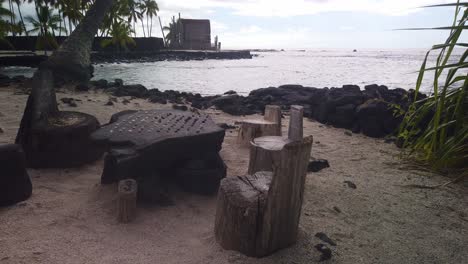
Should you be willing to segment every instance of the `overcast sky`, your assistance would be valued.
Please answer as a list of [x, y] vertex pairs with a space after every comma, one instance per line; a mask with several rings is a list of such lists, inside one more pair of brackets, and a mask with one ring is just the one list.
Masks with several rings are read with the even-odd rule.
[[[286, 0], [157, 0], [160, 10], [160, 14], [163, 24], [167, 24], [172, 16], [180, 12], [183, 18], [202, 18], [211, 20], [212, 38], [217, 34], [224, 48], [283, 48], [287, 49], [328, 48], [427, 48], [434, 44], [442, 42], [447, 36], [447, 31], [410, 31], [394, 31], [395, 28], [445, 26], [450, 24], [453, 18], [454, 8], [430, 8], [422, 9], [417, 7], [426, 5], [453, 2], [442, 0]], [[159, 23], [155, 19], [153, 29], [160, 37]], [[141, 35], [141, 25], [136, 31]]]

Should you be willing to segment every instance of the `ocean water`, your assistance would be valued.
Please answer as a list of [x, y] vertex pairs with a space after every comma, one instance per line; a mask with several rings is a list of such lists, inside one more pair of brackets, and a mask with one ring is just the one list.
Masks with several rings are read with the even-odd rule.
[[[252, 52], [256, 56], [252, 59], [233, 60], [175, 61], [166, 61], [146, 63], [121, 63], [99, 64], [95, 65], [95, 79], [106, 79], [110, 81], [116, 78], [123, 79], [125, 83], [140, 83], [150, 89], [155, 88], [162, 90], [174, 90], [198, 93], [205, 95], [221, 94], [231, 89], [241, 94], [247, 94], [254, 89], [285, 84], [298, 84], [315, 87], [340, 87], [345, 84], [355, 84], [363, 87], [369, 84], [379, 84], [394, 88], [410, 89], [415, 87], [418, 72], [427, 50], [421, 49], [389, 50], [374, 49], [370, 50], [337, 50], [315, 49], [313, 50], [304, 50], [273, 52]], [[11, 67], [2, 70], [9, 75], [21, 74], [31, 76], [33, 70], [25, 68]], [[430, 76], [426, 76], [424, 89], [428, 90], [430, 86]]]

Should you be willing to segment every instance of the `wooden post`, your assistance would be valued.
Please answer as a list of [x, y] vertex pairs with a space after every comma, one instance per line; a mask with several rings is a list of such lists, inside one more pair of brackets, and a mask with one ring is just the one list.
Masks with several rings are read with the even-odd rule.
[[290, 120], [288, 134], [288, 138], [294, 141], [301, 140], [302, 140], [303, 136], [303, 111], [304, 111], [302, 106], [292, 105], [290, 109]]
[[277, 134], [277, 124], [275, 123], [263, 120], [245, 120], [247, 121], [242, 121], [240, 127], [237, 140], [238, 143], [243, 146], [249, 146], [251, 141], [255, 138], [265, 136], [271, 136]]
[[298, 229], [302, 206], [304, 190], [304, 186], [307, 173], [307, 167], [310, 159], [313, 137], [310, 136], [300, 141], [296, 141], [286, 144], [284, 148], [272, 156], [273, 166], [273, 178], [269, 189], [268, 196], [261, 220], [261, 225], [256, 240], [257, 244], [256, 252], [258, 256], [263, 256], [268, 255], [280, 249], [285, 248], [295, 243], [297, 239]]
[[[280, 147], [276, 146], [270, 150], [273, 172], [258, 172], [252, 175], [237, 177], [230, 177], [222, 180], [218, 195], [218, 202], [215, 223], [215, 235], [217, 240], [223, 248], [238, 251], [249, 256], [262, 257], [293, 244], [297, 239], [298, 227], [303, 198], [305, 178], [312, 144], [312, 135], [300, 141], [289, 142]], [[268, 175], [272, 175], [271, 182]], [[270, 146], [270, 141], [265, 147]]]
[[133, 220], [135, 216], [136, 212], [137, 187], [137, 182], [133, 179], [120, 180], [118, 186], [118, 221], [123, 223], [127, 223]]
[[281, 112], [281, 107], [276, 105], [266, 105], [265, 108], [264, 120], [269, 121], [277, 124], [278, 126], [276, 136], [281, 136], [282, 134], [281, 129], [282, 131]]

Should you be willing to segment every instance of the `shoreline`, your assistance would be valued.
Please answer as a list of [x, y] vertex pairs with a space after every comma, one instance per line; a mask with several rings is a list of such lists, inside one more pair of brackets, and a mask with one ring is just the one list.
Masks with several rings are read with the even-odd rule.
[[[198, 93], [190, 93], [171, 90], [161, 91], [157, 89], [148, 89], [140, 84], [124, 84], [124, 80], [116, 79], [112, 82], [102, 79], [91, 81], [87, 84], [79, 84], [71, 88], [80, 91], [96, 91], [100, 90], [112, 96], [118, 97], [129, 96], [135, 98], [144, 99], [152, 103], [171, 104], [176, 108], [182, 105], [200, 110], [215, 108], [234, 116], [242, 116], [254, 114], [262, 114], [266, 105], [280, 105], [283, 110], [288, 110], [291, 105], [299, 105], [304, 106], [304, 117], [335, 127], [348, 129], [353, 133], [362, 133], [367, 136], [378, 138], [392, 136], [402, 121], [402, 115], [397, 115], [408, 108], [415, 96], [414, 90], [405, 90], [400, 88], [390, 89], [383, 85], [368, 85], [362, 88], [356, 85], [344, 85], [339, 88], [318, 88], [292, 84], [275, 87], [260, 88], [252, 91], [247, 96], [239, 95], [234, 91], [228, 91], [221, 95], [202, 96]], [[30, 86], [28, 78], [19, 76], [12, 78], [5, 76], [0, 76], [0, 86], [25, 83]], [[421, 99], [427, 96], [419, 92], [416, 98]], [[395, 137], [388, 140], [396, 141]]]
[[[120, 53], [103, 51], [101, 52], [91, 52], [91, 60], [93, 64], [107, 63], [147, 62], [166, 61], [178, 61], [201, 60], [222, 60], [227, 59], [231, 60], [244, 59], [252, 59], [253, 56], [249, 50], [230, 50], [220, 51], [186, 50], [158, 50], [160, 51], [140, 52], [124, 52]], [[37, 68], [40, 63], [46, 60], [48, 56], [36, 54], [31, 54], [27, 53], [27, 55], [22, 55], [18, 54], [11, 56], [10, 55], [0, 56], [0, 67], [7, 67], [16, 66]]]

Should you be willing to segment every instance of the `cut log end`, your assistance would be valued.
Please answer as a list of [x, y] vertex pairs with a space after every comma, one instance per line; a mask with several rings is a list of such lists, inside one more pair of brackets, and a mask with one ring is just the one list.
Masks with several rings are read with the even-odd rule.
[[241, 146], [249, 146], [251, 141], [257, 137], [268, 136], [274, 136], [278, 135], [278, 124], [273, 122], [262, 120], [247, 120], [242, 122], [240, 127], [238, 136], [237, 141]]
[[261, 215], [265, 202], [272, 176], [272, 174], [263, 172], [252, 176], [230, 177], [222, 180], [218, 194], [218, 204], [215, 222], [215, 235], [218, 242], [223, 248], [231, 250], [237, 250], [248, 256], [257, 256], [256, 248], [257, 224], [259, 223], [258, 219]]
[[136, 212], [137, 190], [137, 182], [133, 179], [120, 180], [118, 186], [118, 221], [122, 223], [127, 223], [131, 221], [135, 218]]

